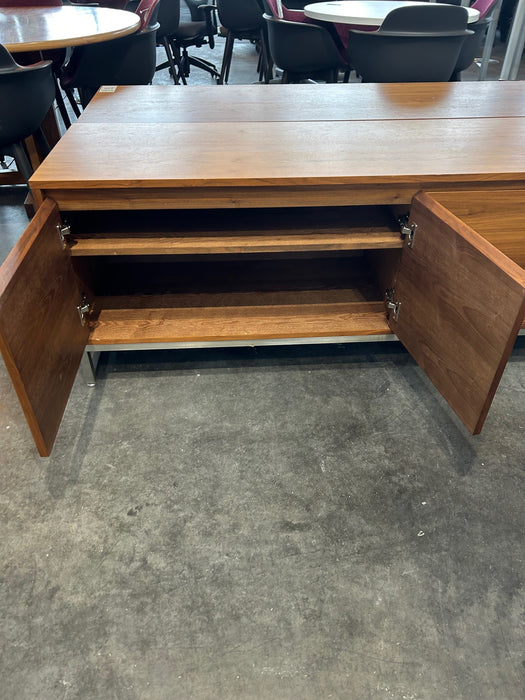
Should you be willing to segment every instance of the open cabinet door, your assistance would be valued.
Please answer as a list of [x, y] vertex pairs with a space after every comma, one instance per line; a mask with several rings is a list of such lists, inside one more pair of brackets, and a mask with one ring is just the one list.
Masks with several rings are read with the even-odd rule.
[[83, 327], [77, 307], [81, 300], [81, 292], [77, 278], [73, 270], [69, 251], [63, 247], [57, 227], [61, 223], [58, 210], [53, 200], [45, 200], [26, 230], [0, 269], [0, 348], [41, 457], [50, 454], [82, 356], [89, 331], [87, 324]]
[[412, 201], [410, 220], [414, 233], [412, 239], [406, 239], [394, 285], [390, 295], [389, 325], [473, 435], [480, 432], [525, 314], [525, 271], [428, 195], [419, 192]]

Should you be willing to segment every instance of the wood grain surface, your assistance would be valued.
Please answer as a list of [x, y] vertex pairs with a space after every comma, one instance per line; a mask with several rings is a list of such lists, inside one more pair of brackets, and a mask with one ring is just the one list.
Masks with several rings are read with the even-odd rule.
[[395, 281], [395, 299], [401, 303], [398, 321], [390, 317], [390, 326], [472, 433], [480, 431], [525, 314], [525, 271], [426, 194], [421, 192], [414, 200], [410, 218], [417, 226], [413, 248], [405, 246]]
[[178, 255], [242, 253], [279, 253], [301, 251], [343, 251], [402, 247], [399, 225], [387, 207], [352, 207], [312, 208], [299, 209], [246, 209], [201, 211], [197, 216], [193, 211], [132, 212], [108, 213], [104, 216], [85, 213], [79, 216], [69, 215], [72, 232], [70, 247], [73, 256], [138, 255]]
[[[525, 312], [525, 278], [522, 225], [525, 208], [525, 97], [517, 83], [456, 84], [198, 87], [180, 91], [171, 87], [106, 87], [59, 142], [30, 180], [36, 203], [51, 195], [63, 213], [85, 223], [74, 231], [70, 243], [76, 269], [84, 274], [97, 296], [88, 341], [93, 346], [178, 342], [217, 342], [388, 334], [382, 294], [403, 254], [395, 288], [402, 301], [400, 317], [390, 325], [473, 433], [481, 428]], [[416, 198], [412, 214], [419, 224], [414, 249], [400, 248], [395, 226], [372, 220], [357, 223], [345, 212], [367, 205], [402, 205], [407, 212], [413, 196], [422, 188], [433, 192], [453, 213], [424, 193]], [[321, 221], [316, 213], [326, 207], [340, 219]], [[99, 215], [102, 223], [90, 225], [87, 219]]]
[[472, 191], [455, 191], [428, 193], [435, 199], [515, 262], [525, 269], [525, 189], [518, 191], [514, 190]]
[[[309, 84], [257, 86], [188, 86], [181, 90], [174, 90], [168, 85], [107, 87], [96, 95], [81, 118], [83, 123], [110, 123], [116, 120], [120, 123], [135, 124], [230, 122], [312, 122], [399, 119], [469, 119], [485, 117], [508, 117], [525, 116], [525, 95], [520, 82], [471, 82], [390, 84], [363, 84], [359, 83], [314, 85]], [[458, 125], [458, 137], [468, 138], [468, 123]]]
[[81, 326], [76, 307], [80, 300], [79, 284], [72, 270], [69, 252], [62, 247], [56, 230], [60, 219], [56, 205], [48, 199], [38, 212], [0, 269], [0, 349], [40, 454], [45, 457], [50, 453], [80, 361], [89, 329]]
[[139, 17], [135, 13], [101, 7], [73, 5], [54, 7], [22, 7], [12, 8], [2, 7], [0, 14], [0, 33], [1, 43], [11, 52], [39, 51], [70, 47], [100, 42], [125, 36], [137, 30], [140, 23]]
[[[179, 124], [175, 130], [171, 124], [142, 124], [139, 139], [136, 128], [115, 122], [104, 125], [78, 122], [67, 132], [31, 179], [32, 187], [46, 190], [50, 195], [55, 189], [82, 190], [85, 197], [91, 190], [103, 199], [105, 190], [164, 188], [185, 188], [298, 186], [304, 188], [305, 205], [309, 195], [307, 189], [322, 186], [412, 183], [421, 179], [435, 183], [473, 181], [505, 182], [525, 179], [525, 161], [521, 144], [525, 144], [525, 118], [508, 117], [503, 130], [500, 118], [471, 119], [464, 135], [455, 119], [360, 121], [281, 122]], [[123, 206], [129, 208], [133, 204], [123, 191]], [[141, 208], [140, 199], [134, 206]]]
[[300, 293], [295, 295], [295, 303], [264, 304], [264, 294], [257, 294], [258, 303], [253, 305], [247, 297], [245, 305], [240, 304], [238, 299], [232, 299], [231, 306], [222, 294], [218, 300], [212, 295], [199, 299], [197, 304], [191, 305], [181, 297], [164, 295], [157, 299], [147, 298], [145, 305], [141, 308], [139, 298], [121, 299], [118, 308], [114, 308], [114, 299], [98, 298], [97, 303], [98, 311], [91, 324], [90, 345], [162, 342], [232, 341], [251, 339], [304, 338], [387, 334], [391, 332], [386, 321], [383, 302], [342, 302], [316, 303], [311, 297], [307, 302]]

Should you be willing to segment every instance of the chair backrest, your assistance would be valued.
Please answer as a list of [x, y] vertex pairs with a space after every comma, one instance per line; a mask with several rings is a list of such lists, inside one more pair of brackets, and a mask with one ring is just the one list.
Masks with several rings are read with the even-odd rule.
[[[202, 9], [201, 10], [199, 6], [208, 4], [206, 0], [184, 0], [184, 4], [190, 12], [191, 21], [197, 22], [200, 21], [205, 21], [206, 17]], [[184, 11], [184, 8], [181, 9]]]
[[334, 70], [343, 66], [343, 62], [331, 36], [325, 27], [312, 24], [291, 22], [265, 13], [264, 18], [267, 24], [270, 51], [275, 64], [285, 72], [300, 74], [311, 74]]
[[264, 26], [262, 1], [254, 0], [217, 0], [217, 9], [221, 25], [227, 29], [236, 32], [256, 30]]
[[157, 20], [160, 25], [156, 38], [168, 37], [176, 32], [180, 23], [180, 0], [160, 0], [158, 5]]
[[402, 7], [395, 9], [388, 13], [378, 31], [382, 34], [394, 32], [404, 34], [431, 35], [436, 34], [443, 35], [456, 32], [462, 32], [466, 29], [468, 22], [468, 13], [465, 7], [445, 5], [436, 3], [430, 3], [425, 5]]
[[141, 24], [140, 23], [139, 31], [143, 31], [149, 25], [154, 24], [157, 20], [159, 5], [159, 0], [141, 0], [134, 13], [139, 16]]
[[374, 32], [351, 31], [348, 47], [348, 60], [365, 82], [426, 82], [449, 81], [454, 71], [461, 48], [465, 40], [472, 33], [467, 29], [468, 15], [465, 7], [439, 4], [424, 5], [398, 8], [389, 13], [380, 28]]
[[28, 66], [21, 66], [17, 64], [4, 46], [0, 45], [0, 93], [3, 97], [0, 101], [0, 147], [18, 142], [34, 133], [38, 129], [51, 106], [55, 96], [55, 87], [53, 78], [51, 61], [44, 61]]
[[140, 32], [124, 37], [106, 42], [78, 47], [74, 52], [70, 61], [63, 72], [61, 83], [64, 88], [76, 87], [97, 89], [101, 85], [109, 84], [114, 85], [145, 85], [150, 83], [155, 73], [156, 57], [156, 34], [158, 27], [157, 23], [146, 27]]
[[471, 35], [467, 37], [462, 46], [460, 52], [455, 68], [454, 73], [458, 74], [472, 65], [476, 57], [480, 56], [482, 44], [491, 21], [491, 17], [486, 17], [470, 25], [472, 31]]

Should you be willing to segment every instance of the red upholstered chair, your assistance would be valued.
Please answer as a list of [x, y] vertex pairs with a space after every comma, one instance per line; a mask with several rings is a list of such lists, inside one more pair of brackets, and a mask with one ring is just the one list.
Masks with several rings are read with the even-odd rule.
[[[495, 6], [498, 0], [476, 0], [470, 5], [471, 9], [475, 9], [479, 11], [480, 15], [478, 21], [484, 18], [491, 13]], [[462, 4], [461, 0], [435, 0], [439, 3], [444, 4], [449, 4], [456, 5], [460, 6]]]
[[268, 14], [272, 14], [276, 17], [289, 21], [304, 22], [308, 22], [309, 20], [305, 15], [302, 8], [295, 9], [286, 7], [283, 3], [278, 0], [263, 0], [263, 4], [267, 13]]
[[157, 16], [159, 4], [159, 0], [141, 0], [140, 2], [134, 11], [140, 18], [140, 23], [139, 32], [144, 30], [148, 26], [150, 26], [156, 22], [157, 22]]
[[472, 9], [476, 9], [480, 12], [480, 16], [478, 21], [485, 18], [493, 9], [497, 1], [498, 0], [476, 0], [471, 6]]

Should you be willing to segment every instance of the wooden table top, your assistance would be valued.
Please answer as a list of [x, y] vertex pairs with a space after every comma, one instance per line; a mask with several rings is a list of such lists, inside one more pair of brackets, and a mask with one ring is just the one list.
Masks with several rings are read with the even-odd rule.
[[[217, 86], [177, 89], [172, 86], [119, 88], [113, 93], [99, 94], [77, 123], [67, 132], [31, 179], [33, 189], [50, 193], [67, 190], [70, 203], [81, 194], [96, 208], [96, 197], [105, 198], [104, 191], [120, 190], [118, 207], [141, 208], [141, 196], [150, 188], [183, 189], [189, 197], [192, 188], [253, 188], [261, 190], [285, 186], [311, 190], [312, 196], [337, 186], [375, 186], [382, 197], [380, 184], [391, 187], [390, 200], [398, 196], [394, 187], [404, 183], [424, 186], [446, 182], [525, 182], [525, 120], [523, 100], [515, 83], [459, 83], [442, 85], [375, 85], [301, 86], [293, 85], [225, 87]], [[100, 201], [100, 208], [108, 208], [107, 203]], [[192, 118], [200, 112], [201, 120]]]
[[89, 44], [121, 37], [131, 34], [138, 29], [141, 20], [135, 13], [108, 8], [71, 5], [72, 6], [50, 7], [3, 8], [0, 14], [0, 42], [11, 52], [38, 51]]
[[[81, 124], [113, 122], [117, 118], [120, 123], [139, 124], [226, 122], [266, 122], [341, 121], [400, 119], [499, 117], [525, 116], [525, 91], [520, 81], [485, 81], [481, 82], [413, 83], [408, 85], [390, 84], [312, 84], [257, 86], [248, 85], [200, 86], [188, 86], [181, 90], [175, 90], [169, 85], [141, 86], [106, 86], [97, 94], [81, 117]], [[205, 106], [208, 99], [212, 107]]]
[[[306, 5], [304, 9], [305, 15], [314, 19], [353, 25], [380, 26], [389, 12], [397, 8], [415, 5], [429, 6], [427, 2], [412, 2], [405, 0], [332, 0], [328, 2], [323, 2]], [[469, 24], [479, 19], [479, 11], [466, 6]]]

